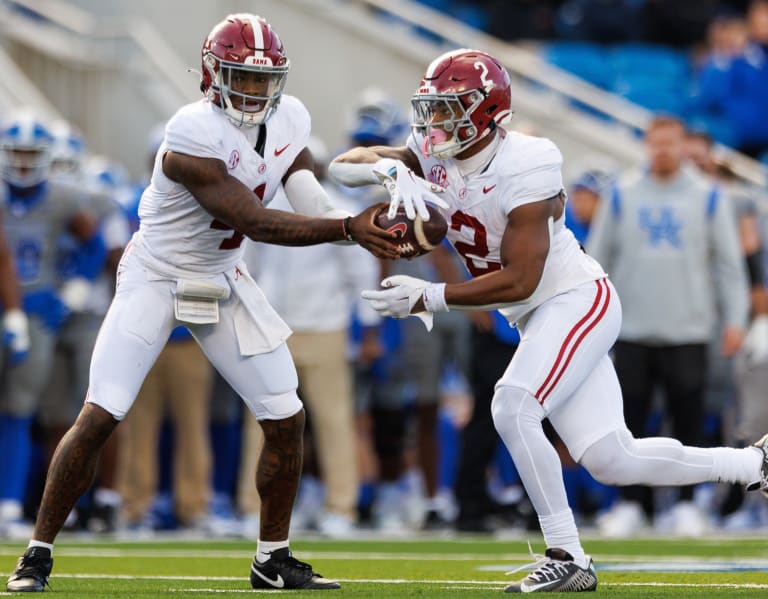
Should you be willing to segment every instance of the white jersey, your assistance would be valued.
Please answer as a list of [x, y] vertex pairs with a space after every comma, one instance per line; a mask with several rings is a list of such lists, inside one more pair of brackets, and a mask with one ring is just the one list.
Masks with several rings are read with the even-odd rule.
[[[467, 177], [463, 176], [455, 160], [442, 160], [424, 157], [420, 151], [421, 139], [410, 139], [408, 145], [419, 159], [425, 178], [444, 187], [447, 191], [439, 196], [450, 205], [445, 215], [449, 225], [447, 237], [461, 257], [472, 276], [478, 276], [501, 269], [500, 247], [510, 212], [520, 206], [554, 197], [563, 191], [562, 174], [562, 154], [549, 139], [534, 137], [515, 132], [506, 132], [502, 137], [496, 154], [482, 171]], [[601, 266], [584, 252], [570, 230], [566, 228], [563, 216], [550, 224], [550, 247], [540, 282], [531, 297], [499, 310], [513, 323], [550, 298], [585, 283], [607, 277]]]
[[265, 206], [272, 200], [287, 170], [307, 143], [310, 132], [310, 117], [304, 105], [295, 97], [283, 95], [279, 106], [267, 123], [263, 157], [256, 150], [260, 127], [238, 128], [206, 99], [184, 106], [167, 123], [164, 139], [156, 157], [150, 184], [143, 194], [139, 205], [140, 229], [134, 237], [134, 245], [138, 247], [143, 258], [155, 271], [175, 276], [202, 276], [225, 272], [241, 261], [243, 256], [243, 235], [210, 215], [184, 186], [169, 179], [162, 171], [162, 158], [168, 150], [197, 157], [219, 159], [226, 165], [229, 173], [255, 192]]

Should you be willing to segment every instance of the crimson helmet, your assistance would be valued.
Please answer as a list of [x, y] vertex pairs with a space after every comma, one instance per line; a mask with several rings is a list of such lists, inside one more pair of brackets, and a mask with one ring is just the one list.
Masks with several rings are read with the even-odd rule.
[[412, 131], [424, 135], [423, 150], [424, 155], [444, 159], [453, 157], [486, 136], [498, 125], [509, 119], [511, 115], [510, 75], [497, 59], [482, 51], [469, 49], [459, 49], [441, 55], [429, 65], [416, 93], [412, 97], [413, 114]]
[[231, 15], [215, 26], [204, 42], [202, 49], [202, 65], [201, 90], [213, 104], [223, 110], [236, 126], [253, 126], [266, 122], [279, 103], [289, 69], [289, 62], [280, 39], [274, 29], [262, 18], [251, 14], [243, 13]]

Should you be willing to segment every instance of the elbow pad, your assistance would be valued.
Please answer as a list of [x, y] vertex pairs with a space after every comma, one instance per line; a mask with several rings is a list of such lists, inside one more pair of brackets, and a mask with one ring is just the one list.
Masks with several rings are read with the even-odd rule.
[[358, 163], [332, 162], [329, 166], [328, 173], [335, 181], [348, 187], [356, 187], [380, 183], [380, 179], [373, 174], [374, 163]]
[[311, 171], [304, 168], [291, 174], [284, 184], [285, 193], [289, 202], [296, 213], [317, 217], [330, 218], [344, 218], [352, 215], [347, 211], [338, 209], [332, 204], [327, 193]]

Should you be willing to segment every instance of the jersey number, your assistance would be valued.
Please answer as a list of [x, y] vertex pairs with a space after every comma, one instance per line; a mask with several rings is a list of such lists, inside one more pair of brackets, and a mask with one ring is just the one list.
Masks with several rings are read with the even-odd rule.
[[471, 274], [475, 277], [501, 269], [501, 265], [494, 262], [485, 262], [485, 266], [476, 266], [475, 259], [485, 260], [489, 252], [487, 241], [487, 235], [485, 226], [476, 218], [459, 211], [452, 214], [451, 221], [451, 229], [459, 231], [462, 226], [472, 229], [474, 233], [472, 244], [461, 242], [456, 242], [454, 246], [456, 250], [464, 259], [466, 265]]
[[[219, 250], [230, 250], [239, 248], [244, 238], [244, 234], [234, 229], [225, 223], [215, 218], [210, 224], [210, 228], [216, 230], [233, 231], [231, 236], [222, 240], [219, 246]], [[261, 184], [253, 190], [260, 200], [263, 200], [265, 189], [265, 184]]]

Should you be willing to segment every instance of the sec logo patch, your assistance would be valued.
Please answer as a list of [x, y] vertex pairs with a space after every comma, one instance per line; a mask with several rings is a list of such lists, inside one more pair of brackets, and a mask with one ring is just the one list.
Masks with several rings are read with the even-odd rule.
[[229, 170], [233, 170], [239, 165], [240, 159], [240, 155], [238, 150], [234, 149], [231, 153], [227, 164]]

